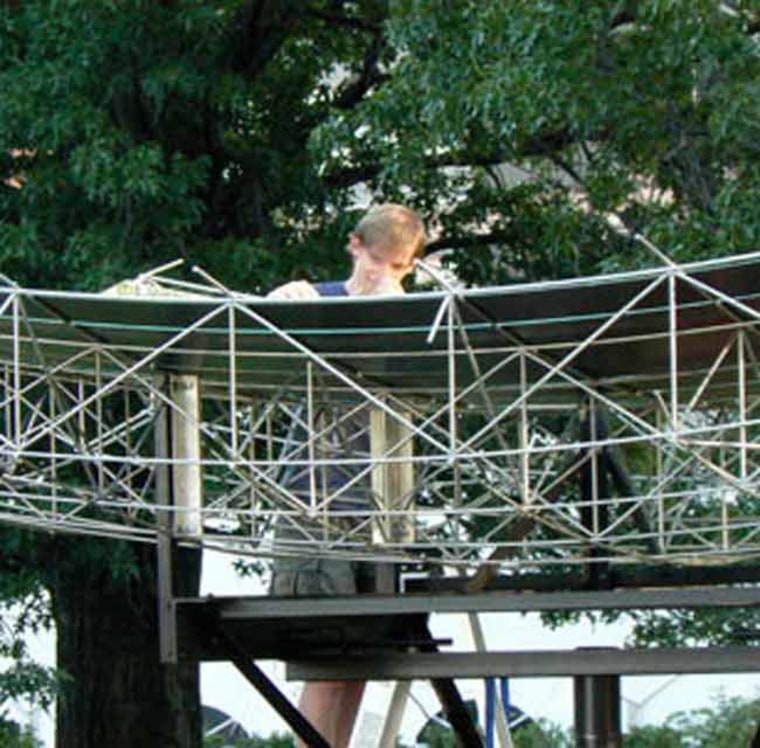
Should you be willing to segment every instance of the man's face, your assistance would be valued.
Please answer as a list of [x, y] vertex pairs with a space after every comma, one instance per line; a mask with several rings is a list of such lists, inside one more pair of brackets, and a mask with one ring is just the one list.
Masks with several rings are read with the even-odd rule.
[[363, 295], [383, 295], [404, 293], [401, 282], [413, 269], [414, 247], [399, 247], [369, 246], [364, 244], [358, 237], [353, 235], [349, 244], [349, 250], [353, 257], [354, 263], [353, 274]]

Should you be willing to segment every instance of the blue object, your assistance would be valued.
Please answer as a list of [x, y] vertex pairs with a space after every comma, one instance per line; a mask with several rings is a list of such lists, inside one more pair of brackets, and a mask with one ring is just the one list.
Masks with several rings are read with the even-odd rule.
[[[495, 748], [495, 726], [496, 704], [496, 678], [485, 678], [486, 697], [485, 712], [486, 744], [486, 748]], [[513, 709], [510, 704], [509, 680], [506, 676], [499, 679], [500, 692], [500, 696], [508, 726], [511, 723], [513, 715]]]

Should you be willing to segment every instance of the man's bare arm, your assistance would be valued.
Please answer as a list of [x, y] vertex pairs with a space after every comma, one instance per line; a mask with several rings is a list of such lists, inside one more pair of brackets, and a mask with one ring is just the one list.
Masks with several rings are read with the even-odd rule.
[[292, 281], [276, 288], [267, 294], [267, 298], [283, 300], [312, 300], [321, 298], [319, 293], [313, 285], [305, 281]]

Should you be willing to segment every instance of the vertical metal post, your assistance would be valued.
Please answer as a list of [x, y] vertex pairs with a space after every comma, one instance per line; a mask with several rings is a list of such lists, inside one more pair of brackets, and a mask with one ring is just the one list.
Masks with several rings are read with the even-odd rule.
[[134, 468], [131, 462], [133, 456], [132, 451], [132, 437], [131, 414], [131, 399], [130, 395], [131, 391], [127, 385], [123, 390], [124, 406], [124, 422], [127, 426], [124, 438], [124, 444], [125, 454], [129, 462], [126, 474], [126, 483], [129, 494], [133, 493], [133, 482]]
[[[175, 595], [198, 595], [197, 584], [200, 577], [201, 550], [193, 549], [177, 549], [176, 540], [178, 536], [198, 537], [202, 532], [202, 479], [200, 467], [199, 408], [200, 400], [198, 377], [191, 375], [172, 375], [163, 377], [159, 385], [160, 391], [167, 392], [172, 403], [171, 409], [158, 398], [154, 398], [154, 404], [157, 409], [154, 430], [156, 461], [155, 478], [156, 502], [158, 506], [157, 567], [160, 657], [164, 664], [177, 664], [178, 650]], [[173, 565], [179, 557], [179, 566]]]
[[13, 442], [13, 387], [10, 367], [7, 362], [3, 368], [3, 382], [4, 406], [3, 411], [5, 435], [9, 442]]
[[[58, 516], [58, 479], [57, 440], [57, 434], [54, 429], [50, 435], [50, 459], [51, 471], [50, 475], [52, 499], [52, 513], [54, 517]], [[48, 402], [51, 422], [55, 422], [56, 416], [56, 398], [54, 388], [50, 387], [48, 395]]]
[[673, 431], [677, 432], [680, 428], [678, 409], [679, 399], [678, 376], [678, 354], [677, 331], [677, 296], [676, 275], [672, 270], [668, 278], [669, 339], [670, 373], [670, 396], [671, 426]]
[[[86, 444], [86, 429], [85, 408], [79, 408], [77, 414], [77, 427], [78, 431], [77, 436], [80, 444], [84, 447]], [[77, 381], [77, 401], [80, 403], [85, 400], [85, 384], [83, 378], [80, 377]]]
[[[413, 443], [410, 430], [407, 425], [389, 417], [384, 411], [374, 408], [370, 412], [370, 454], [372, 461], [371, 480], [372, 492], [379, 504], [379, 519], [373, 521], [372, 532], [373, 542], [379, 545], [387, 543], [414, 542], [414, 525], [405, 512], [412, 507], [414, 487], [414, 474], [411, 459], [413, 455]], [[402, 413], [405, 420], [411, 416], [407, 413]], [[407, 457], [409, 461], [401, 461]]]
[[398, 736], [407, 701], [410, 693], [412, 682], [408, 680], [404, 681], [398, 681], [395, 685], [381, 735], [376, 748], [395, 748], [398, 743]]
[[231, 450], [232, 459], [237, 460], [239, 456], [238, 453], [238, 445], [239, 441], [238, 434], [237, 400], [237, 382], [236, 359], [236, 318], [235, 307], [230, 305], [228, 311], [229, 337], [229, 386], [230, 408]]
[[369, 414], [369, 425], [370, 457], [372, 466], [370, 475], [372, 494], [378, 504], [379, 511], [372, 521], [372, 540], [374, 544], [381, 545], [390, 539], [389, 534], [390, 516], [384, 512], [388, 510], [388, 476], [387, 465], [384, 460], [388, 444], [386, 416], [385, 412], [373, 407]]
[[589, 412], [590, 438], [591, 446], [589, 447], [591, 463], [590, 482], [591, 518], [592, 516], [592, 532], [595, 543], [600, 532], [599, 509], [599, 500], [600, 496], [599, 485], [599, 477], [600, 463], [599, 456], [600, 448], [597, 444], [599, 437], [597, 425], [597, 413], [594, 399], [590, 398], [588, 402]]
[[605, 675], [603, 676], [575, 676], [574, 681], [575, 707], [575, 736], [577, 748], [621, 748], [622, 744], [620, 709], [620, 675]]
[[[505, 703], [500, 699], [494, 697], [493, 704], [494, 710], [493, 714], [496, 730], [501, 748], [512, 748], [513, 744], [508, 724]], [[487, 652], [485, 637], [481, 622], [477, 613], [471, 612], [467, 614], [476, 651], [481, 652]], [[495, 696], [495, 679], [486, 679], [493, 684], [494, 694]]]
[[528, 505], [532, 502], [530, 483], [529, 429], [528, 410], [527, 396], [525, 397], [527, 390], [527, 362], [524, 350], [520, 351], [520, 392], [522, 401], [520, 408], [520, 425], [519, 438], [522, 484], [522, 498], [523, 504]]
[[587, 444], [581, 451], [582, 462], [579, 473], [580, 481], [580, 515], [583, 526], [588, 530], [591, 537], [588, 552], [589, 564], [587, 568], [588, 580], [590, 584], [597, 585], [604, 582], [609, 570], [609, 563], [596, 560], [605, 553], [597, 545], [600, 533], [607, 527], [609, 518], [609, 481], [607, 460], [601, 451], [607, 432], [602, 414], [598, 412], [593, 399], [589, 399], [581, 418], [580, 431], [581, 441]]
[[[258, 530], [258, 500], [257, 485], [256, 481], [251, 478], [249, 482], [249, 502], [250, 522], [249, 526], [251, 536], [255, 538]], [[254, 466], [257, 458], [256, 445], [256, 433], [253, 432], [255, 421], [255, 409], [252, 403], [248, 409], [248, 427], [251, 431], [248, 446], [248, 461], [251, 466]]]
[[448, 398], [449, 424], [449, 447], [451, 460], [455, 459], [457, 444], [456, 401], [456, 345], [454, 325], [456, 316], [455, 311], [455, 300], [452, 296], [448, 305], [447, 314], [447, 351], [448, 373]]
[[462, 507], [462, 483], [461, 466], [457, 450], [458, 433], [457, 414], [457, 402], [456, 342], [455, 327], [458, 318], [455, 295], [451, 294], [447, 308], [447, 350], [448, 372], [448, 406], [449, 456], [453, 472], [453, 490], [455, 507]]
[[[372, 521], [373, 542], [381, 546], [387, 543], [413, 542], [414, 527], [406, 512], [413, 500], [414, 476], [412, 462], [401, 462], [398, 458], [411, 458], [413, 447], [410, 431], [406, 424], [389, 417], [385, 411], [373, 407], [370, 411], [370, 456], [372, 461], [371, 480], [372, 492], [379, 504], [379, 517]], [[396, 590], [395, 568], [392, 563], [376, 564], [376, 593], [393, 594]], [[403, 413], [404, 421], [408, 420], [408, 414]]]
[[172, 494], [175, 506], [174, 510], [173, 533], [178, 536], [200, 537], [203, 531], [202, 514], [202, 481], [200, 435], [200, 387], [198, 375], [170, 375], [170, 377], [170, 395], [173, 405], [170, 424], [171, 428]]
[[[665, 501], [663, 493], [663, 477], [664, 471], [662, 451], [657, 442], [658, 441], [654, 441], [655, 448], [657, 499], [657, 508], [658, 542], [660, 552], [664, 552], [666, 547], [665, 536]], [[655, 416], [657, 435], [659, 441], [662, 437], [662, 415], [660, 409], [655, 407]]]
[[739, 475], [742, 480], [747, 479], [748, 467], [747, 444], [747, 400], [746, 377], [745, 342], [745, 334], [743, 330], [739, 330], [737, 337], [737, 360], [738, 382], [738, 406], [740, 426], [739, 431], [740, 453], [739, 451], [740, 465]]
[[485, 740], [486, 748], [495, 748], [494, 729], [494, 709], [496, 702], [496, 683], [494, 677], [489, 677], [485, 679]]
[[[104, 450], [104, 440], [103, 423], [104, 413], [102, 396], [98, 393], [95, 403], [96, 427], [96, 437], [95, 452], [97, 460], [97, 473], [98, 493], [102, 497], [105, 491]], [[103, 384], [102, 375], [102, 361], [100, 351], [95, 351], [95, 384], [96, 392], [101, 393]]]
[[[737, 368], [737, 406], [739, 422], [738, 432], [739, 454], [739, 477], [742, 482], [746, 481], [748, 474], [747, 432], [747, 417], [748, 411], [747, 407], [745, 334], [743, 330], [737, 332], [736, 340], [737, 358], [736, 362]], [[726, 551], [730, 549], [730, 511], [729, 500], [734, 494], [734, 489], [724, 489], [721, 498], [721, 541], [722, 549]]]
[[13, 401], [14, 405], [13, 412], [13, 424], [12, 439], [14, 444], [18, 444], [21, 439], [22, 424], [21, 413], [21, 362], [20, 339], [20, 301], [18, 295], [14, 293], [13, 310]]
[[265, 421], [266, 458], [268, 466], [274, 461], [274, 430], [272, 414], [273, 413], [272, 409], [267, 409]]
[[721, 548], [725, 551], [729, 550], [730, 544], [729, 507], [729, 494], [727, 489], [724, 489], [721, 493]]
[[316, 512], [317, 502], [317, 479], [315, 462], [316, 452], [316, 434], [314, 400], [313, 383], [313, 365], [311, 361], [307, 361], [306, 365], [307, 389], [307, 428], [309, 471], [309, 484], [310, 508], [312, 512]]
[[[170, 424], [166, 405], [154, 397], [154, 405], [158, 408], [154, 428], [155, 450], [157, 460], [154, 477], [157, 504], [160, 508], [158, 512], [157, 563], [157, 576], [160, 659], [164, 663], [177, 663], [177, 653], [176, 619], [173, 598], [172, 564], [173, 550], [173, 532], [171, 484], [169, 458], [171, 448], [170, 443]], [[168, 389], [168, 384], [165, 377], [159, 387], [163, 390]]]

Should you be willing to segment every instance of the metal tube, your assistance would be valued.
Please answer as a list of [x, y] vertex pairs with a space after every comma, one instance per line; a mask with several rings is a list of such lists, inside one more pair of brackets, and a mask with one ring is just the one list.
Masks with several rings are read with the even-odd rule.
[[577, 748], [621, 748], [622, 744], [620, 709], [620, 675], [596, 675], [594, 676], [575, 676], [574, 681], [575, 707], [575, 738]]
[[679, 401], [678, 390], [678, 354], [677, 331], [677, 296], [676, 275], [671, 272], [668, 276], [668, 312], [670, 387], [670, 411], [671, 427], [674, 432], [679, 431], [679, 420], [678, 405]]

